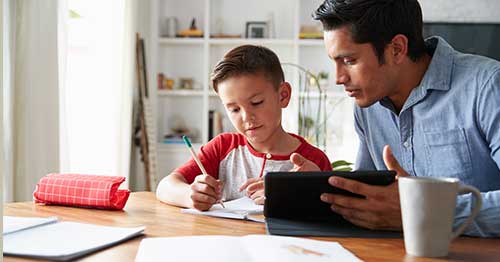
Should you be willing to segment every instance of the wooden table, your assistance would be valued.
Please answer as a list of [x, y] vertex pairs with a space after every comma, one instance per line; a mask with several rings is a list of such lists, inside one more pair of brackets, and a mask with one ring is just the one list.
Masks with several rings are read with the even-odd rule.
[[[35, 205], [33, 202], [9, 203], [4, 206], [4, 215], [15, 216], [57, 216], [60, 220], [90, 223], [102, 225], [131, 227], [145, 225], [145, 235], [118, 245], [84, 257], [78, 261], [134, 261], [140, 240], [146, 237], [185, 236], [192, 235], [229, 235], [238, 236], [250, 234], [266, 234], [265, 224], [246, 221], [207, 217], [180, 213], [179, 208], [163, 204], [156, 200], [155, 195], [149, 192], [137, 192], [131, 194], [124, 211], [110, 211], [68, 207]], [[486, 239], [462, 237], [452, 243], [450, 253], [447, 258], [434, 259], [413, 257], [405, 254], [403, 239], [374, 239], [352, 238], [313, 238], [319, 240], [336, 241], [365, 261], [500, 261], [500, 239]], [[38, 261], [6, 256], [3, 261]]]

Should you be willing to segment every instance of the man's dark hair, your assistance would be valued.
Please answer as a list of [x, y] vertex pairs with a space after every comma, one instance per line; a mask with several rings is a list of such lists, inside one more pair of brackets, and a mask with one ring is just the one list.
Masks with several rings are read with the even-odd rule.
[[415, 62], [425, 53], [425, 44], [422, 33], [422, 29], [423, 25], [421, 8], [417, 0], [325, 0], [313, 14], [313, 18], [322, 22], [325, 31], [334, 30], [346, 26], [350, 29], [353, 41], [359, 44], [366, 43], [370, 43], [373, 47], [380, 63], [384, 63], [384, 52], [385, 48], [397, 34], [405, 35], [408, 39], [408, 57]]
[[284, 74], [279, 59], [275, 53], [266, 47], [250, 45], [243, 45], [230, 50], [215, 67], [211, 76], [211, 79], [214, 90], [218, 93], [218, 84], [223, 81], [231, 77], [246, 75], [251, 75], [262, 74], [272, 83], [274, 88], [277, 90], [279, 86], [284, 80]]

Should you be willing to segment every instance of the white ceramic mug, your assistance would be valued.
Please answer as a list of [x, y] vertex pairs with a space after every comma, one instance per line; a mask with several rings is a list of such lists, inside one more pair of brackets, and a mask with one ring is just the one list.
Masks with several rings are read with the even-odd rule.
[[[431, 257], [442, 257], [447, 255], [450, 243], [455, 238], [461, 234], [472, 221], [478, 213], [482, 204], [480, 192], [474, 187], [460, 184], [459, 180], [455, 178], [442, 178], [420, 177], [411, 176], [398, 178], [404, 237], [405, 249], [408, 254], [416, 256]], [[456, 203], [457, 194], [463, 194], [471, 192], [475, 198], [474, 208], [470, 215], [456, 231], [452, 232]]]

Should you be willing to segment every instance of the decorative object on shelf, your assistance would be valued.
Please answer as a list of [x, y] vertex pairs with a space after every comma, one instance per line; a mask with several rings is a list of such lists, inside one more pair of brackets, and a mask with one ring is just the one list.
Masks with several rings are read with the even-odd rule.
[[246, 30], [245, 34], [246, 38], [268, 38], [269, 36], [269, 32], [268, 23], [266, 22], [247, 22], [246, 25]]
[[179, 89], [188, 89], [190, 90], [194, 88], [194, 82], [193, 78], [180, 78], [179, 85]]
[[174, 85], [175, 83], [174, 79], [166, 77], [163, 80], [163, 88], [167, 90], [173, 90]]
[[299, 38], [302, 39], [323, 39], [323, 32], [320, 26], [321, 25], [304, 25], [300, 27]]
[[164, 78], [164, 74], [162, 73], [158, 73], [157, 78], [157, 86], [158, 90], [163, 90], [164, 88], [163, 84], [164, 80], [163, 82]]
[[174, 144], [181, 143], [182, 145], [183, 141], [182, 136], [188, 136], [192, 138], [193, 140], [197, 140], [198, 136], [196, 129], [191, 129], [186, 126], [184, 120], [179, 116], [174, 116], [170, 119], [173, 124], [173, 126], [170, 130], [172, 132], [165, 135], [164, 134], [164, 138], [163, 143], [168, 144]]
[[156, 187], [157, 159], [156, 142], [156, 127], [148, 95], [147, 78], [144, 41], [137, 33], [136, 35], [136, 62], [138, 81], [138, 93], [139, 97], [138, 101], [137, 110], [138, 115], [134, 135], [135, 145], [140, 147], [141, 158], [144, 164], [144, 172], [146, 183], [146, 191], [154, 191]]
[[174, 85], [174, 80], [165, 76], [163, 73], [158, 73], [157, 80], [157, 86], [158, 90], [172, 90]]
[[189, 29], [179, 31], [179, 32], [177, 35], [177, 37], [203, 37], [203, 31], [199, 30], [196, 25], [196, 18], [193, 18]]
[[213, 34], [209, 37], [214, 38], [222, 38], [226, 39], [237, 38], [242, 38], [242, 35], [240, 34], [233, 34], [235, 35], [229, 34]]
[[166, 17], [161, 32], [161, 36], [166, 37], [175, 37], [177, 33], [178, 29], [178, 22], [176, 17]]

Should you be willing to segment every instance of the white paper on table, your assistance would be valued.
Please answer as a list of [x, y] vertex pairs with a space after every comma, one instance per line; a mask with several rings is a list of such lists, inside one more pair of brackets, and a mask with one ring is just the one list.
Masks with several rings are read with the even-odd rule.
[[[337, 242], [330, 242], [291, 237], [260, 235], [248, 235], [243, 237], [225, 236], [206, 236], [172, 237], [148, 238], [142, 240], [136, 257], [136, 262], [176, 261], [191, 262], [213, 262], [236, 261], [246, 262], [279, 261], [297, 261], [320, 262], [326, 261], [347, 262], [357, 262], [361, 260], [344, 248]], [[196, 247], [196, 252], [193, 252], [193, 247]]]
[[57, 217], [21, 217], [7, 216], [3, 216], [3, 235], [4, 235], [31, 228], [48, 224], [54, 223], [58, 221]]
[[144, 226], [131, 228], [104, 226], [71, 222], [58, 222], [12, 233], [3, 236], [3, 251], [4, 255], [14, 255], [53, 260], [69, 260], [115, 244], [136, 236], [142, 234], [144, 230]]
[[207, 211], [201, 211], [194, 209], [182, 209], [181, 212], [186, 213], [200, 215], [204, 215], [218, 217], [237, 219], [248, 220], [264, 223], [264, 220], [250, 217], [249, 215], [258, 214], [263, 214], [263, 205], [255, 204], [253, 200], [247, 197], [243, 197], [238, 199], [230, 201], [224, 202], [225, 209], [219, 204], [214, 205]]

